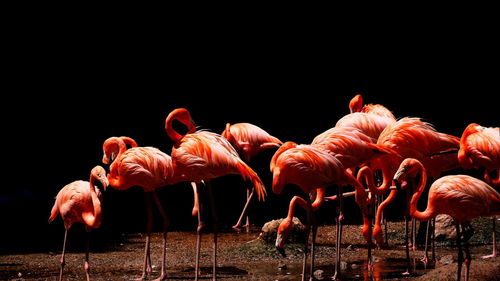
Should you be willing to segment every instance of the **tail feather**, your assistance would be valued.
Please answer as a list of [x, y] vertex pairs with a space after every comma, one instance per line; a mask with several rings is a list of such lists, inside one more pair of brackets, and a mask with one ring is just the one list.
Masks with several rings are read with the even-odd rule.
[[57, 204], [54, 204], [54, 205], [51, 211], [51, 214], [48, 221], [50, 223], [58, 216], [59, 212]]
[[263, 183], [257, 174], [246, 164], [242, 161], [240, 161], [240, 162], [237, 166], [238, 170], [243, 178], [246, 180], [250, 180], [252, 183], [257, 193], [259, 201], [264, 201], [266, 196], [267, 192]]

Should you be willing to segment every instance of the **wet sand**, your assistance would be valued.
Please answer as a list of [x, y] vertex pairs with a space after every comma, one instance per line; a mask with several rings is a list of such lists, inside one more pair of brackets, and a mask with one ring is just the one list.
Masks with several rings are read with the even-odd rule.
[[[411, 276], [402, 276], [406, 268], [404, 247], [402, 241], [403, 223], [395, 222], [389, 224], [389, 249], [373, 249], [374, 263], [372, 271], [366, 270], [367, 248], [361, 233], [361, 225], [348, 225], [344, 227], [342, 250], [342, 268], [343, 280], [456, 280], [456, 262], [446, 265], [438, 261], [450, 255], [456, 258], [456, 248], [444, 242], [438, 243], [436, 251], [437, 261], [434, 266], [426, 266], [419, 260], [423, 255], [423, 249], [411, 252], [412, 261]], [[300, 280], [303, 248], [302, 244], [287, 244], [286, 248], [287, 258], [282, 257], [271, 244], [267, 244], [258, 238], [260, 233], [258, 228], [254, 228], [250, 233], [237, 233], [231, 230], [224, 231], [219, 235], [218, 278], [223, 280]], [[124, 242], [102, 252], [91, 251], [90, 258], [91, 280], [130, 280], [140, 276], [143, 261], [144, 239], [142, 234], [124, 234]], [[5, 255], [0, 257], [0, 280], [58, 280], [60, 253], [56, 253], [38, 253], [18, 255]], [[196, 236], [195, 232], [169, 232], [167, 240], [167, 264], [168, 280], [193, 280], [194, 272], [194, 260]], [[335, 226], [320, 226], [318, 230], [315, 270], [322, 270], [324, 279], [328, 280], [334, 275], [335, 251]], [[481, 261], [480, 256], [491, 253], [491, 245], [485, 245], [471, 239], [471, 251], [473, 259], [471, 269], [471, 280], [500, 280], [500, 257]], [[63, 280], [85, 280], [85, 275], [83, 268], [84, 253], [68, 250]], [[212, 233], [203, 234], [201, 257], [201, 280], [211, 279], [212, 253]], [[161, 267], [161, 253], [162, 237], [161, 233], [154, 233], [152, 237], [151, 254], [154, 272], [149, 276], [151, 280], [159, 276]]]

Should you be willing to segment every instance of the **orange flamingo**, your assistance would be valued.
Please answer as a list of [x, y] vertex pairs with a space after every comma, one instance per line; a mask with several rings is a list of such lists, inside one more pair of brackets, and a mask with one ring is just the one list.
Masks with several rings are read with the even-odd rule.
[[[163, 250], [161, 275], [157, 280], [164, 280], [166, 277], [166, 242], [167, 230], [169, 223], [167, 216], [161, 204], [156, 192], [159, 187], [170, 185], [180, 181], [174, 177], [174, 172], [171, 157], [154, 147], [137, 147], [136, 142], [129, 138], [125, 137], [109, 137], [103, 144], [103, 152], [104, 150], [103, 162], [107, 165], [111, 161], [108, 177], [110, 186], [118, 190], [125, 190], [133, 186], [141, 186], [145, 192], [147, 213], [147, 232], [145, 246], [144, 264], [142, 274], [137, 280], [144, 280], [149, 272], [151, 272], [150, 249], [150, 235], [153, 225], [152, 200], [154, 200], [163, 220], [164, 231], [163, 236]], [[130, 144], [133, 147], [127, 150], [126, 143]]]
[[[372, 161], [371, 166], [375, 169], [381, 169], [383, 178], [382, 183], [379, 187], [374, 184], [373, 175], [370, 168], [363, 171], [359, 177], [363, 177], [366, 182], [371, 193], [378, 195], [384, 194], [388, 192], [392, 182], [392, 178], [399, 165], [404, 158], [416, 158], [423, 162], [427, 170], [434, 178], [438, 178], [441, 172], [449, 170], [458, 167], [458, 162], [456, 156], [459, 145], [459, 139], [454, 136], [438, 132], [428, 123], [422, 121], [418, 118], [410, 118], [406, 117], [401, 119], [396, 122], [389, 125], [380, 135], [377, 141], [378, 146], [396, 151], [398, 154], [392, 154], [384, 155]], [[382, 231], [381, 222], [382, 213], [386, 206], [396, 198], [397, 190], [392, 190], [389, 195], [379, 207], [376, 212], [373, 235], [379, 247], [386, 247], [387, 245]], [[405, 222], [406, 230], [408, 224], [407, 217], [405, 215]], [[412, 229], [416, 229], [416, 224], [412, 222]], [[427, 249], [426, 254], [422, 260], [427, 261]], [[409, 263], [409, 252], [407, 248], [407, 259]], [[412, 249], [414, 246], [415, 234], [413, 237]]]
[[[339, 160], [325, 150], [312, 145], [298, 145], [292, 142], [287, 142], [280, 147], [273, 157], [271, 164], [271, 170], [273, 173], [273, 191], [276, 195], [281, 193], [286, 184], [293, 184], [297, 185], [307, 194], [319, 190], [318, 194], [323, 194], [323, 189], [333, 184], [344, 185], [354, 185], [356, 192], [355, 199], [363, 214], [367, 213], [368, 198], [364, 189], [351, 174], [346, 171]], [[335, 279], [340, 276], [340, 245], [342, 233], [342, 224], [337, 224], [337, 254]], [[308, 225], [311, 225], [312, 215], [312, 205], [308, 196], [306, 196], [307, 203], [305, 208], [308, 214]], [[307, 243], [306, 241], [304, 254], [302, 279], [305, 279], [305, 269], [307, 261]], [[281, 227], [281, 232], [286, 234], [290, 225], [286, 226], [286, 219], [285, 224]], [[283, 237], [278, 237], [276, 244], [278, 246], [282, 245]], [[309, 276], [312, 277], [313, 264], [311, 264], [310, 272]], [[339, 200], [342, 195], [341, 187], [339, 190]], [[315, 207], [318, 207], [321, 201], [317, 202]], [[294, 204], [294, 199], [290, 204]], [[313, 243], [314, 241], [314, 232], [313, 234]]]
[[[259, 200], [265, 199], [266, 191], [264, 185], [258, 176], [240, 157], [229, 141], [220, 135], [206, 131], [197, 131], [192, 119], [189, 111], [183, 108], [179, 108], [174, 110], [167, 116], [165, 124], [165, 129], [168, 135], [174, 143], [171, 153], [175, 169], [183, 180], [193, 182], [193, 187], [195, 191], [195, 206], [193, 210], [193, 215], [198, 214], [197, 244], [195, 268], [195, 279], [198, 280], [199, 259], [201, 236], [201, 230], [204, 224], [201, 220], [201, 209], [199, 206], [199, 190], [196, 185], [197, 183], [229, 174], [240, 174], [243, 178], [251, 181], [257, 193]], [[212, 215], [214, 219], [213, 278], [216, 279], [216, 272], [217, 232], [215, 212], [211, 187], [208, 183], [208, 191]], [[175, 120], [183, 124], [188, 128], [188, 132], [183, 135], [175, 131], [172, 125]]]
[[[102, 211], [101, 207], [102, 193], [96, 185], [98, 181], [105, 190], [108, 185], [108, 181], [106, 177], [106, 171], [100, 166], [96, 166], [91, 171], [89, 181], [75, 181], [63, 187], [56, 196], [56, 200], [50, 214], [49, 222], [52, 222], [59, 214], [64, 221], [65, 231], [62, 254], [60, 262], [61, 264], [59, 280], [62, 280], [63, 270], [65, 263], [65, 251], [68, 231], [74, 223], [84, 223], [88, 233], [91, 228], [98, 228], [102, 221]], [[89, 242], [87, 233], [87, 242], [84, 266], [87, 280], [89, 280]]]
[[[271, 135], [264, 130], [257, 126], [249, 123], [237, 123], [232, 125], [227, 122], [225, 130], [220, 134], [229, 141], [238, 152], [241, 158], [248, 164], [253, 157], [264, 150], [272, 148], [279, 148], [282, 143], [279, 139]], [[255, 190], [253, 187], [247, 189], [247, 200], [236, 224], [231, 228], [239, 229], [245, 213], [252, 198]], [[246, 222], [245, 226], [248, 233], [250, 225], [249, 218], [246, 215]]]
[[394, 180], [397, 186], [404, 187], [407, 178], [414, 178], [419, 177], [419, 184], [416, 191], [411, 198], [410, 205], [410, 215], [420, 221], [427, 221], [439, 214], [446, 214], [452, 216], [456, 224], [458, 252], [458, 261], [457, 280], [461, 279], [461, 272], [462, 262], [466, 263], [465, 280], [467, 281], [469, 276], [469, 270], [471, 259], [467, 241], [465, 241], [465, 262], [463, 259], [461, 244], [460, 225], [464, 222], [478, 217], [487, 216], [492, 216], [500, 214], [500, 194], [485, 182], [466, 175], [455, 175], [442, 177], [434, 182], [429, 189], [427, 208], [423, 211], [417, 211], [417, 203], [426, 186], [427, 174], [423, 164], [416, 159], [408, 158], [403, 161], [395, 175]]
[[[460, 149], [458, 155], [458, 160], [463, 169], [480, 168], [484, 168], [484, 179], [490, 184], [497, 187], [500, 186], [500, 127], [484, 127], [472, 122], [463, 132], [460, 142]], [[483, 256], [482, 258], [489, 258], [497, 256], [496, 243], [496, 227], [495, 223], [496, 219], [495, 216], [492, 220], [493, 233], [492, 231], [493, 247], [492, 254]]]

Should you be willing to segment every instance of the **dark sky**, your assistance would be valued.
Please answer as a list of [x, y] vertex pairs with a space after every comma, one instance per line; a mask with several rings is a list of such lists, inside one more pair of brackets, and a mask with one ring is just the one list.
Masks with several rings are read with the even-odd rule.
[[[75, 35], [54, 43], [44, 37], [36, 37], [12, 44], [6, 78], [9, 86], [4, 90], [3, 111], [3, 136], [7, 153], [3, 187], [0, 192], [2, 216], [7, 214], [7, 237], [15, 240], [29, 237], [33, 230], [41, 234], [29, 244], [34, 247], [27, 251], [58, 249], [62, 238], [63, 227], [60, 221], [48, 226], [47, 221], [54, 197], [64, 185], [78, 179], [87, 180], [92, 167], [101, 163], [103, 142], [107, 137], [125, 135], [133, 138], [142, 146], [154, 146], [169, 154], [172, 145], [164, 130], [164, 121], [169, 112], [178, 107], [187, 107], [199, 127], [221, 133], [226, 123], [248, 122], [258, 125], [283, 141], [291, 140], [300, 143], [309, 143], [317, 135], [335, 125], [336, 121], [348, 112], [348, 102], [357, 93], [362, 93], [367, 103], [380, 103], [391, 109], [396, 117], [415, 116], [434, 124], [437, 130], [459, 136], [468, 123], [475, 122], [485, 126], [499, 126], [498, 109], [498, 71], [490, 68], [495, 61], [488, 41], [479, 41], [474, 48], [457, 47], [454, 42], [384, 50], [356, 47], [350, 51], [311, 47], [304, 49], [286, 45], [245, 44], [243, 39], [232, 45], [199, 44], [195, 45], [176, 43], [168, 48], [163, 44], [127, 44], [126, 39], [115, 43], [79, 40]], [[106, 194], [105, 221], [97, 234], [114, 241], [118, 233], [144, 229], [143, 196], [139, 188], [121, 192], [111, 190]], [[162, 189], [161, 195], [172, 220], [172, 229], [195, 230], [195, 219], [189, 216], [193, 195], [188, 183]], [[244, 184], [237, 176], [228, 176], [227, 180], [214, 181], [222, 223], [231, 226], [243, 204]], [[281, 198], [271, 195], [267, 202], [254, 207], [256, 223], [286, 215], [287, 201], [297, 189]], [[261, 175], [270, 193], [269, 152], [256, 160], [252, 165]], [[19, 251], [13, 242], [1, 248]], [[360, 216], [354, 207], [352, 216]]]

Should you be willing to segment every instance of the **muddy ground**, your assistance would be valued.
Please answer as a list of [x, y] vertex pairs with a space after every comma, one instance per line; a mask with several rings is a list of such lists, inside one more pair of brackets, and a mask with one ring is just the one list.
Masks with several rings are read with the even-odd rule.
[[[389, 223], [390, 249], [375, 249], [373, 253], [375, 262], [371, 273], [366, 270], [367, 249], [361, 234], [361, 225], [347, 225], [344, 229], [342, 249], [343, 280], [456, 280], [456, 249], [453, 241], [437, 242], [437, 261], [434, 266], [425, 266], [420, 260], [424, 252], [420, 249], [411, 253], [412, 261], [412, 272], [410, 276], [402, 276], [405, 269], [403, 239], [403, 222]], [[287, 244], [286, 251], [287, 257], [283, 258], [271, 244], [267, 244], [259, 238], [259, 229], [255, 228], [249, 233], [236, 233], [230, 230], [222, 231], [219, 238], [218, 273], [219, 280], [300, 280], [302, 253], [302, 244]], [[144, 237], [140, 234], [129, 234], [124, 236], [123, 242], [104, 252], [90, 252], [91, 280], [129, 280], [140, 276], [143, 258]], [[0, 280], [56, 280], [59, 272], [60, 252], [16, 255], [5, 255], [0, 257]], [[194, 257], [196, 236], [194, 232], [170, 232], [168, 236], [167, 254], [168, 274], [170, 280], [192, 280], [194, 275]], [[491, 253], [491, 231], [476, 231], [471, 241], [472, 262], [470, 280], [500, 280], [500, 257], [482, 261], [479, 256]], [[335, 252], [335, 226], [320, 226], [318, 230], [316, 262], [316, 270], [322, 270], [323, 274], [319, 278], [330, 279], [334, 272]], [[66, 257], [65, 280], [85, 280], [83, 265], [84, 253], [70, 250]], [[202, 280], [210, 280], [211, 264], [212, 235], [208, 233], [203, 236], [201, 260]], [[152, 241], [152, 256], [153, 270], [151, 280], [159, 275], [161, 259], [161, 233], [154, 233]], [[482, 225], [489, 225], [488, 221], [482, 220]]]

